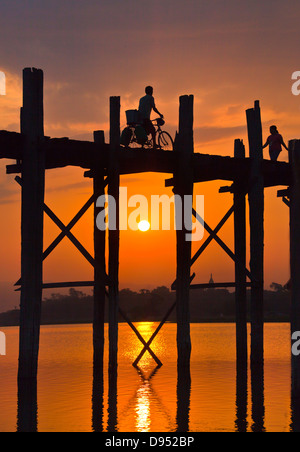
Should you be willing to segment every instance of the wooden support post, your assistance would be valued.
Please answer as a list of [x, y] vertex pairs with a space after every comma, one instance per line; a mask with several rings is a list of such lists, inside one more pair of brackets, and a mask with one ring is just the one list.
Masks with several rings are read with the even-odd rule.
[[249, 197], [250, 235], [250, 270], [252, 275], [251, 302], [251, 365], [263, 364], [264, 337], [264, 311], [263, 307], [264, 289], [264, 271], [263, 267], [264, 263], [264, 182], [262, 166], [263, 161], [262, 138], [262, 130], [260, 108], [257, 100], [254, 109], [247, 110], [247, 119], [249, 144], [251, 164], [249, 186]]
[[[291, 313], [291, 323], [292, 345], [299, 339], [300, 325], [300, 140], [294, 140], [290, 142], [289, 151], [289, 156], [292, 173], [292, 184], [290, 188], [290, 259], [292, 304]], [[296, 353], [292, 353], [292, 395], [293, 399], [300, 399], [300, 357]]]
[[21, 110], [21, 131], [24, 136], [24, 144], [22, 156], [22, 212], [21, 243], [22, 248], [21, 255], [21, 275], [22, 283], [20, 317], [20, 337], [19, 360], [19, 370], [18, 375], [19, 379], [32, 379], [37, 377], [40, 324], [42, 293], [43, 232], [44, 185], [45, 179], [45, 155], [41, 145], [44, 138], [43, 115], [43, 71], [29, 68], [23, 70], [23, 106]]
[[120, 183], [119, 168], [120, 136], [120, 97], [110, 97], [110, 141], [109, 154], [108, 177], [108, 195], [114, 197], [116, 208], [116, 230], [109, 229], [109, 277], [110, 281], [109, 292], [109, 368], [111, 376], [116, 376], [117, 372], [118, 346], [118, 318], [119, 296], [119, 210], [119, 187]]
[[[97, 228], [96, 221], [98, 215], [101, 209], [96, 206], [97, 201], [97, 197], [105, 194], [104, 169], [100, 162], [101, 155], [97, 155], [93, 175], [93, 189], [95, 197], [94, 208], [94, 303], [93, 326], [94, 365], [94, 379], [103, 377], [104, 335], [105, 311], [106, 289], [106, 263], [105, 258], [106, 230], [102, 231]], [[103, 131], [96, 131], [94, 134], [94, 142], [98, 144], [105, 144], [104, 133]]]
[[[94, 215], [94, 301], [93, 324], [93, 385], [92, 410], [93, 414], [92, 419], [93, 427], [93, 431], [98, 432], [103, 432], [104, 390], [104, 376], [103, 372], [104, 368], [103, 362], [104, 356], [104, 336], [105, 314], [106, 286], [106, 264], [105, 257], [106, 231], [102, 231], [97, 228], [96, 222], [97, 216], [101, 210], [96, 206], [97, 198], [105, 193], [104, 169], [100, 162], [101, 154], [97, 154], [93, 173]], [[94, 142], [101, 145], [105, 143], [104, 131], [94, 131]]]
[[[180, 195], [182, 200], [182, 211], [176, 213], [176, 217], [181, 219], [182, 229], [177, 228], [177, 261], [176, 294], [177, 320], [177, 337], [178, 359], [178, 369], [183, 368], [189, 368], [191, 351], [190, 324], [189, 295], [190, 281], [191, 255], [191, 241], [187, 240], [186, 235], [188, 231], [185, 226], [184, 215], [184, 210], [186, 203], [184, 197], [187, 195], [193, 196], [193, 176], [192, 157], [194, 148], [193, 139], [193, 96], [182, 96], [180, 99], [179, 124], [179, 132], [176, 140], [175, 151], [177, 153], [176, 162], [176, 169], [174, 175], [174, 192]], [[191, 213], [191, 222], [192, 220], [192, 211]]]
[[[234, 227], [235, 255], [236, 259], [235, 264], [235, 276], [236, 288], [235, 292], [236, 314], [236, 338], [237, 366], [240, 367], [247, 368], [247, 301], [246, 278], [246, 214], [245, 185], [244, 180], [239, 177], [238, 176], [234, 182]], [[241, 140], [235, 140], [234, 153], [235, 158], [245, 158], [245, 146]]]

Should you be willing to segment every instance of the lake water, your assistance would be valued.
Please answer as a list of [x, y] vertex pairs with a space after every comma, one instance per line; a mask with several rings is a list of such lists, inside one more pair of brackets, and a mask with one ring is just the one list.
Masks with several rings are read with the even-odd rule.
[[[151, 347], [164, 365], [153, 373], [156, 364], [146, 352], [138, 370], [131, 365], [143, 347], [127, 324], [119, 324], [119, 358], [117, 396], [114, 401], [114, 425], [118, 432], [175, 432], [179, 422], [185, 422], [190, 432], [233, 432], [239, 430], [255, 430], [288, 432], [292, 430], [290, 346], [290, 328], [288, 324], [265, 324], [265, 359], [264, 388], [259, 388], [257, 394], [252, 397], [250, 375], [248, 371], [248, 394], [243, 382], [237, 386], [235, 355], [235, 324], [191, 324], [192, 348], [190, 397], [186, 404], [179, 405], [177, 391], [177, 373], [176, 324], [167, 323], [162, 329]], [[103, 410], [97, 403], [97, 393], [93, 400], [92, 325], [63, 325], [59, 326], [42, 326], [41, 331], [37, 400], [37, 427], [39, 432], [90, 432], [99, 428], [108, 431], [110, 427], [112, 409], [108, 402], [107, 351], [105, 357], [105, 367], [103, 401]], [[18, 328], [0, 328], [6, 334], [7, 346], [7, 356], [0, 356], [0, 432], [16, 432], [18, 419], [17, 412], [18, 400], [17, 389], [18, 341]], [[145, 339], [149, 338], [156, 328], [157, 323], [136, 323], [137, 327]]]

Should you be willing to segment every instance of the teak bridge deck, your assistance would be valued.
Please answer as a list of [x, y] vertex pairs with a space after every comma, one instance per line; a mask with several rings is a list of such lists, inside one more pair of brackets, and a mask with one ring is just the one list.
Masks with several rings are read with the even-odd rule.
[[[94, 170], [97, 165], [108, 171], [109, 157], [109, 144], [98, 144], [94, 142], [73, 140], [66, 138], [52, 138], [45, 137], [44, 142], [40, 144], [40, 150], [45, 152], [45, 169], [56, 169], [71, 166]], [[196, 153], [192, 155], [193, 179], [194, 183], [216, 180], [235, 181], [237, 174], [241, 174], [245, 179], [249, 177], [251, 163], [249, 158], [239, 159], [232, 157]], [[176, 166], [176, 156], [173, 151], [166, 150], [138, 149], [120, 147], [118, 159], [120, 175], [149, 172], [167, 173], [174, 174]], [[285, 185], [290, 185], [291, 176], [290, 171], [290, 165], [284, 162], [275, 162], [268, 160], [263, 160], [262, 169], [265, 187]], [[24, 142], [24, 137], [20, 134], [14, 132], [0, 131], [0, 158], [17, 160], [21, 161]], [[21, 163], [7, 166], [7, 174], [21, 173], [22, 169]], [[172, 181], [166, 185], [173, 185]]]

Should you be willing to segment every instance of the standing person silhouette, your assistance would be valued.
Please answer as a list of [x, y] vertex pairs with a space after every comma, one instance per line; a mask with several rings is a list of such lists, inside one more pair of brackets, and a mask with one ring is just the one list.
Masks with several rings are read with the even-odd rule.
[[163, 115], [156, 109], [155, 102], [153, 95], [153, 88], [150, 86], [146, 86], [145, 91], [146, 95], [140, 99], [139, 104], [139, 111], [142, 123], [148, 135], [151, 134], [152, 136], [154, 150], [157, 148], [156, 139], [156, 131], [154, 125], [150, 119], [152, 110], [158, 114], [163, 119]]
[[276, 126], [274, 125], [270, 127], [270, 131], [271, 135], [268, 137], [263, 149], [269, 145], [269, 151], [270, 157], [272, 161], [277, 161], [279, 155], [282, 150], [282, 146], [287, 150], [289, 149], [288, 148], [285, 143], [282, 136], [278, 131]]

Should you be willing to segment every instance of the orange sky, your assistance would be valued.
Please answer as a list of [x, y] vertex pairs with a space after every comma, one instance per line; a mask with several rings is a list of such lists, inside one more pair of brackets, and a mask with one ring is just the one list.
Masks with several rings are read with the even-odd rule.
[[[208, 2], [181, 0], [154, 1], [147, 12], [137, 0], [94, 3], [90, 0], [80, 2], [71, 12], [66, 1], [39, 4], [34, 0], [27, 1], [26, 10], [23, 1], [4, 2], [0, 28], [4, 39], [0, 42], [0, 69], [7, 74], [7, 96], [0, 96], [0, 129], [19, 131], [19, 111], [22, 101], [21, 71], [23, 67], [39, 67], [45, 71], [45, 135], [92, 140], [92, 130], [104, 129], [108, 138], [109, 95], [120, 95], [122, 104], [121, 121], [125, 127], [125, 109], [136, 108], [146, 85], [153, 85], [157, 106], [166, 118], [166, 129], [174, 135], [178, 121], [178, 97], [183, 94], [195, 94], [195, 152], [232, 155], [234, 138], [243, 138], [248, 152], [245, 111], [257, 99], [261, 101], [264, 140], [271, 124], [275, 123], [286, 141], [298, 137], [300, 118], [300, 98], [291, 95], [292, 73], [300, 69], [297, 58], [300, 33], [298, 23], [300, 8], [294, 1], [249, 1]], [[175, 231], [150, 231], [146, 233], [127, 231], [121, 233], [120, 286], [138, 289], [171, 284], [175, 277]], [[2, 306], [8, 298], [17, 303], [9, 286], [20, 277], [20, 191], [12, 176], [5, 175], [5, 166], [10, 161], [1, 161], [0, 166], [1, 251], [0, 266], [1, 270]], [[285, 284], [289, 277], [289, 226], [288, 209], [276, 195], [276, 189], [267, 189], [265, 201], [265, 282], [266, 288], [274, 281]], [[46, 202], [66, 224], [91, 195], [91, 182], [83, 178], [83, 170], [68, 168], [47, 172]], [[45, 262], [44, 281], [87, 280], [92, 279], [92, 270], [71, 243], [66, 239]], [[234, 265], [217, 244], [212, 244], [193, 268], [196, 273], [195, 282], [207, 282], [212, 272], [216, 281], [233, 281]], [[196, 193], [205, 195], [205, 219], [213, 229], [231, 205], [232, 195], [217, 193], [222, 181], [197, 185]], [[172, 194], [170, 189], [164, 189], [164, 180], [169, 175], [148, 174], [122, 177], [122, 183], [133, 194]], [[74, 233], [92, 254], [92, 210], [74, 229]], [[233, 223], [232, 218], [219, 234], [233, 250]], [[46, 218], [45, 225], [45, 247], [60, 232]], [[288, 160], [285, 150], [279, 160]]]

